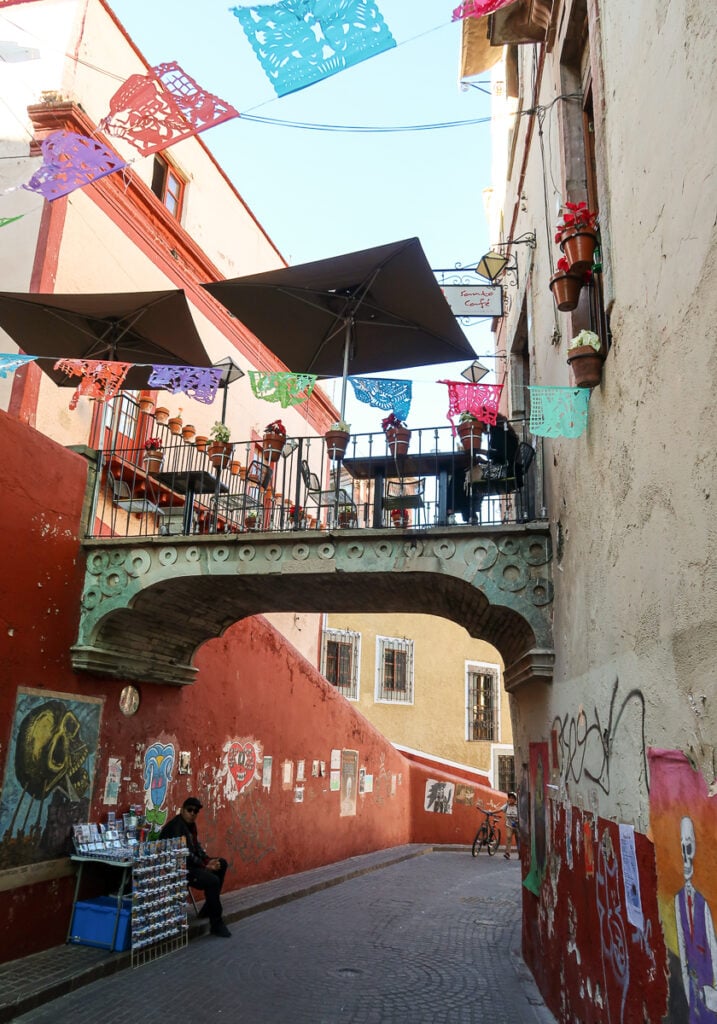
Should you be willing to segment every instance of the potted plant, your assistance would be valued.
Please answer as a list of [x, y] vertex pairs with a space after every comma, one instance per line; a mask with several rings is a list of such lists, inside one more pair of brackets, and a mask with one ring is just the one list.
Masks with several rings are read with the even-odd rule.
[[148, 473], [158, 472], [163, 462], [163, 443], [161, 438], [157, 437], [148, 437], [144, 444], [145, 452], [143, 459], [144, 466]]
[[233, 446], [230, 442], [230, 430], [225, 424], [217, 421], [211, 429], [209, 435], [210, 439], [210, 443], [207, 449], [207, 454], [213, 466], [218, 469], [224, 469], [231, 458]]
[[481, 446], [481, 437], [484, 431], [485, 423], [478, 418], [473, 412], [466, 410], [459, 414], [458, 424], [456, 429], [465, 450], [470, 452]]
[[241, 464], [240, 460], [232, 459], [229, 464], [230, 471], [231, 475], [238, 475], [241, 469]]
[[194, 425], [188, 424], [182, 427], [182, 437], [186, 442], [191, 443], [195, 437], [196, 431]]
[[169, 409], [165, 407], [156, 407], [154, 415], [155, 415], [155, 419], [158, 424], [167, 424], [169, 417]]
[[303, 507], [291, 504], [289, 508], [289, 522], [299, 528], [305, 527], [305, 513]]
[[332, 424], [324, 435], [326, 443], [327, 457], [332, 460], [339, 461], [343, 459], [347, 448], [350, 437], [350, 425], [343, 420], [339, 420]]
[[154, 410], [154, 400], [146, 396], [141, 396], [138, 401], [140, 412], [147, 415], [151, 415]]
[[394, 457], [405, 455], [408, 450], [411, 433], [404, 422], [397, 418], [393, 411], [387, 417], [383, 419], [381, 424], [386, 437], [389, 451]]
[[246, 514], [244, 522], [246, 529], [252, 529], [256, 528], [257, 522], [257, 516], [255, 512], [251, 512]]
[[349, 505], [339, 506], [338, 513], [338, 523], [339, 527], [351, 527], [356, 523], [357, 519], [354, 509]]
[[265, 426], [263, 437], [263, 453], [267, 461], [272, 463], [278, 460], [282, 450], [286, 441], [286, 429], [280, 419], [276, 420]]
[[182, 409], [180, 408], [176, 416], [169, 418], [168, 423], [170, 431], [173, 435], [180, 435], [182, 431], [182, 426], [183, 422], [181, 412], [182, 414]]
[[600, 338], [596, 333], [588, 330], [583, 330], [568, 343], [568, 361], [574, 376], [576, 386], [582, 388], [593, 388], [600, 384], [604, 359]]
[[410, 517], [408, 509], [393, 509], [391, 512], [392, 525], [397, 528], [405, 528], [410, 526]]
[[558, 259], [556, 273], [552, 275], [549, 286], [553, 294], [558, 310], [563, 311], [570, 311], [575, 309], [578, 305], [580, 294], [586, 275], [573, 270], [565, 256]]
[[195, 444], [197, 451], [201, 452], [205, 452], [206, 450], [209, 438], [203, 435], [195, 435]]
[[594, 250], [597, 245], [597, 213], [588, 209], [586, 202], [574, 203], [566, 202], [563, 207], [556, 231], [555, 240], [559, 244], [572, 272], [584, 273], [592, 268]]

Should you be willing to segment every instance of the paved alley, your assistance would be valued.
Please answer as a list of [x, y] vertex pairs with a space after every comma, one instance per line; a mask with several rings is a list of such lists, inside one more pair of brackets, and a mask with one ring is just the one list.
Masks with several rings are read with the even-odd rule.
[[482, 856], [473, 860], [468, 850], [430, 852], [372, 871], [230, 923], [231, 940], [204, 935], [184, 949], [134, 970], [128, 969], [88, 985], [16, 1018], [24, 1023], [129, 1024], [161, 1012], [162, 1020], [245, 1021], [259, 1024], [477, 1024], [489, 1018], [494, 1024], [548, 1024], [554, 1020], [545, 1007], [520, 956], [520, 877], [518, 861]]

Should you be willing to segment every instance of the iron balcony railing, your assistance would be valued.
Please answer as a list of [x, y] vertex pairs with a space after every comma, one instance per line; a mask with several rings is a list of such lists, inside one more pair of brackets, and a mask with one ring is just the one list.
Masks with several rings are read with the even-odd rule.
[[288, 437], [279, 451], [271, 452], [261, 439], [233, 442], [222, 460], [208, 447], [172, 434], [167, 427], [151, 421], [151, 434], [161, 442], [161, 452], [149, 452], [116, 431], [114, 444], [98, 452], [98, 472], [88, 536], [177, 536], [318, 530], [400, 528], [409, 530], [459, 527], [468, 524], [495, 526], [544, 518], [540, 461], [527, 435], [524, 420], [500, 426], [515, 433], [508, 462], [499, 435], [488, 430], [467, 450], [449, 426], [412, 430], [407, 455], [393, 454], [384, 433], [352, 434], [343, 460], [329, 459], [323, 436]]

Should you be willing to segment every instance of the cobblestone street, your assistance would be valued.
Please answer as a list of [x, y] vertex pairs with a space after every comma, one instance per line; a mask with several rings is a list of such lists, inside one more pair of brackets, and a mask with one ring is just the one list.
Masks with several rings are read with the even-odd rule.
[[162, 1020], [239, 1020], [262, 1024], [481, 1024], [488, 1015], [495, 1024], [548, 1024], [554, 1020], [545, 1008], [520, 955], [520, 875], [518, 861], [484, 856], [473, 859], [468, 851], [436, 851], [384, 867], [231, 923], [231, 940], [204, 935], [184, 949], [135, 970], [129, 969], [91, 984], [15, 1019], [27, 1023], [121, 1024], [146, 1019], [149, 1009], [161, 1010]]

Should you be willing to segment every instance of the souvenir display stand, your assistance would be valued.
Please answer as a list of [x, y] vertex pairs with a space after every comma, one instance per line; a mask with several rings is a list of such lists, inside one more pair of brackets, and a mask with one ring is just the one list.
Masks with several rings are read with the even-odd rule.
[[[124, 815], [124, 828], [117, 828], [116, 819], [106, 825], [84, 824], [74, 826], [75, 853], [70, 859], [78, 864], [78, 870], [67, 942], [120, 951], [131, 949], [132, 966], [138, 966], [185, 946], [188, 940], [186, 863], [187, 849], [182, 839], [147, 841], [135, 815]], [[117, 893], [84, 901], [79, 900], [85, 864], [101, 865], [121, 870]], [[131, 880], [131, 893], [126, 892]]]
[[139, 843], [133, 869], [132, 914], [132, 966], [138, 966], [188, 944], [186, 846], [183, 839], [169, 839], [163, 841]]

